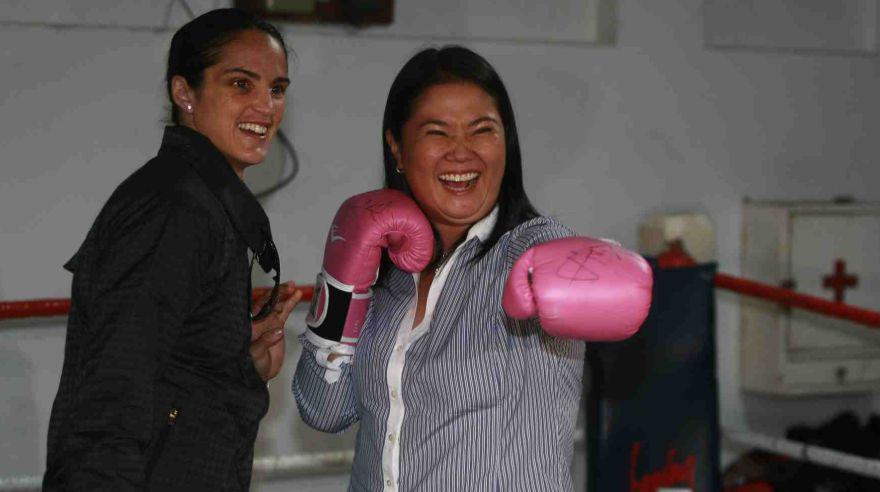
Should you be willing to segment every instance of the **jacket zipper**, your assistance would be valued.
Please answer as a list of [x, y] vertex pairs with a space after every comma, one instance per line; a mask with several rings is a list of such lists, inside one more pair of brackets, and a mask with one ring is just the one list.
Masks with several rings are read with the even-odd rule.
[[168, 414], [166, 424], [162, 429], [158, 437], [158, 439], [146, 468], [146, 474], [148, 481], [159, 457], [163, 450], [165, 442], [169, 433], [175, 425], [177, 419], [180, 413], [180, 409], [176, 406], [172, 406], [172, 407]]

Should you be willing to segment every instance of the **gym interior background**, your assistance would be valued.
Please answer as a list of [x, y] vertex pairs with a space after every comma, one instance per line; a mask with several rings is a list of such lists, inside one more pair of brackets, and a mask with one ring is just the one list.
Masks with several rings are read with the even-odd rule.
[[[426, 45], [456, 43], [472, 47], [496, 66], [511, 92], [522, 144], [526, 189], [540, 212], [557, 216], [580, 234], [613, 238], [632, 249], [639, 249], [638, 226], [655, 213], [704, 213], [713, 223], [719, 269], [734, 274], [741, 272], [741, 236], [744, 199], [829, 201], [842, 196], [860, 202], [880, 201], [880, 61], [877, 56], [878, 8], [876, 0], [839, 2], [776, 0], [757, 13], [728, 10], [733, 1], [637, 0], [458, 1], [408, 0], [396, 2], [393, 24], [364, 27], [277, 22], [292, 50], [289, 104], [283, 128], [296, 151], [297, 174], [291, 182], [263, 199], [281, 253], [283, 278], [311, 284], [320, 264], [327, 225], [344, 197], [381, 186], [380, 116], [392, 77], [407, 58]], [[163, 84], [164, 58], [172, 31], [195, 14], [233, 2], [202, 0], [140, 2], [136, 0], [84, 2], [11, 0], [0, 3], [0, 211], [0, 300], [69, 297], [70, 274], [62, 269], [114, 187], [156, 152], [167, 111]], [[64, 317], [0, 322], [0, 477], [38, 476], [44, 467], [48, 417], [60, 373], [64, 339]], [[880, 408], [875, 392], [783, 398], [742, 392], [740, 377], [740, 303], [737, 295], [719, 291], [716, 301], [716, 342], [721, 426], [777, 434], [792, 424], [818, 424], [845, 409], [866, 417]], [[283, 373], [271, 382], [272, 405], [257, 442], [258, 457], [351, 449], [354, 431], [331, 437], [309, 430], [299, 418], [288, 388], [299, 352], [295, 335], [304, 329], [305, 306], [288, 321], [288, 357]], [[255, 482], [252, 490], [341, 490], [348, 481], [345, 472]], [[574, 464], [575, 482], [584, 490], [586, 467], [583, 446], [578, 446]], [[265, 184], [284, 177], [292, 164], [288, 156], [266, 171]], [[722, 440], [720, 467], [735, 460], [744, 449]], [[736, 31], [750, 15], [761, 19], [756, 31]]]

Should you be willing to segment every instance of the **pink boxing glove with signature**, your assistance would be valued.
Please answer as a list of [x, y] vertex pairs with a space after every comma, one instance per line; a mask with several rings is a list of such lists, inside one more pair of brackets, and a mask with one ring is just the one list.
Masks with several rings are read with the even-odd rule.
[[543, 330], [552, 336], [589, 341], [615, 341], [625, 339], [637, 332], [647, 316], [651, 304], [653, 281], [652, 269], [644, 258], [610, 241], [583, 237], [572, 237], [545, 242], [528, 249], [515, 263], [505, 285], [502, 301], [503, 308], [510, 317], [520, 319], [537, 317]]

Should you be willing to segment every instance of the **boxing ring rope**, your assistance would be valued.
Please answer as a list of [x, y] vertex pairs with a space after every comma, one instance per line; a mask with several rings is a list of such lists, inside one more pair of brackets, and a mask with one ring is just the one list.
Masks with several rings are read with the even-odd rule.
[[725, 438], [732, 442], [742, 445], [760, 449], [812, 464], [820, 465], [839, 470], [847, 471], [867, 477], [880, 478], [880, 460], [867, 458], [817, 446], [809, 445], [799, 442], [752, 432], [724, 429], [723, 433]]
[[[717, 272], [715, 279], [715, 287], [801, 309], [848, 320], [873, 328], [880, 328], [880, 312], [832, 301], [782, 288]], [[874, 460], [833, 450], [743, 430], [723, 429], [724, 438], [735, 443], [773, 452], [811, 463], [851, 472], [880, 479], [880, 460]], [[353, 450], [258, 457], [254, 459], [254, 479], [286, 478], [346, 471], [352, 464]], [[55, 298], [0, 302], [0, 321], [7, 319], [60, 316], [69, 313], [70, 299]], [[42, 478], [38, 476], [23, 476], [19, 477], [0, 477], [0, 492], [39, 490]], [[671, 268], [695, 265], [694, 261], [683, 250], [672, 245], [670, 250], [658, 256], [658, 263], [661, 268]], [[297, 287], [303, 290], [303, 300], [309, 301], [313, 294], [313, 285], [304, 285]], [[254, 300], [263, 297], [269, 289], [264, 287], [254, 289], [252, 295]], [[579, 444], [584, 441], [584, 430], [577, 429], [574, 441]]]
[[[774, 301], [786, 306], [792, 307], [854, 322], [872, 328], [880, 328], [880, 311], [875, 311], [847, 304], [842, 302], [830, 301], [816, 296], [800, 293], [790, 289], [775, 286], [722, 273], [716, 273], [714, 283], [716, 287], [749, 296], [765, 300]], [[696, 263], [683, 248], [680, 241], [674, 241], [669, 244], [669, 249], [657, 257], [659, 268], [672, 268], [694, 266]]]
[[[298, 477], [313, 476], [322, 474], [347, 472], [351, 466], [354, 454], [353, 450], [293, 454], [254, 458], [253, 473], [254, 480], [281, 479]], [[42, 476], [21, 476], [17, 477], [0, 477], [0, 491], [30, 492], [41, 490]]]
[[[341, 473], [349, 471], [353, 462], [354, 450], [280, 455], [254, 458], [253, 467], [253, 480], [283, 479], [318, 475], [332, 473]], [[42, 476], [20, 476], [18, 477], [0, 477], [0, 492], [31, 492], [41, 490]], [[584, 433], [582, 429], [576, 429], [574, 437], [575, 442], [581, 444], [584, 439]]]
[[716, 287], [761, 299], [775, 301], [781, 304], [855, 322], [873, 328], [880, 328], [880, 312], [866, 309], [809, 295], [798, 293], [792, 290], [765, 284], [722, 273], [716, 273], [715, 282]]
[[[70, 299], [64, 298], [46, 298], [40, 299], [13, 301], [4, 301], [0, 302], [0, 321], [7, 319], [18, 319], [40, 317], [51, 317], [64, 315], [68, 314], [70, 307]], [[297, 285], [298, 289], [302, 290], [302, 301], [310, 301], [314, 291], [314, 286], [309, 284]], [[271, 288], [267, 287], [260, 287], [252, 289], [252, 300], [255, 302], [270, 292]]]
[[[880, 328], [880, 312], [797, 292], [793, 290], [775, 286], [722, 273], [716, 273], [715, 285], [719, 288], [801, 309], [851, 321], [873, 328]], [[39, 299], [15, 301], [0, 301], [0, 320], [39, 317], [48, 317], [65, 315], [69, 312], [70, 300], [65, 298]], [[658, 263], [661, 268], [672, 268], [696, 264], [678, 244], [673, 243], [668, 251], [658, 256]], [[303, 291], [302, 301], [310, 301], [315, 287], [309, 283], [296, 287]], [[268, 287], [253, 288], [252, 296], [253, 300], [259, 299], [269, 291]]]

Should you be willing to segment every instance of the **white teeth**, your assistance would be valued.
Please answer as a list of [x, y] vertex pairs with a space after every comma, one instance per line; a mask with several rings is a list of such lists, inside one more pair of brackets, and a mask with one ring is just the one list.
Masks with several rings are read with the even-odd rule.
[[253, 123], [242, 123], [238, 125], [239, 129], [251, 131], [260, 135], [265, 135], [269, 129], [267, 127]]
[[468, 172], [470, 173], [457, 174], [449, 173], [440, 175], [439, 179], [444, 181], [463, 182], [472, 180], [478, 177], [481, 174], [477, 172]]

